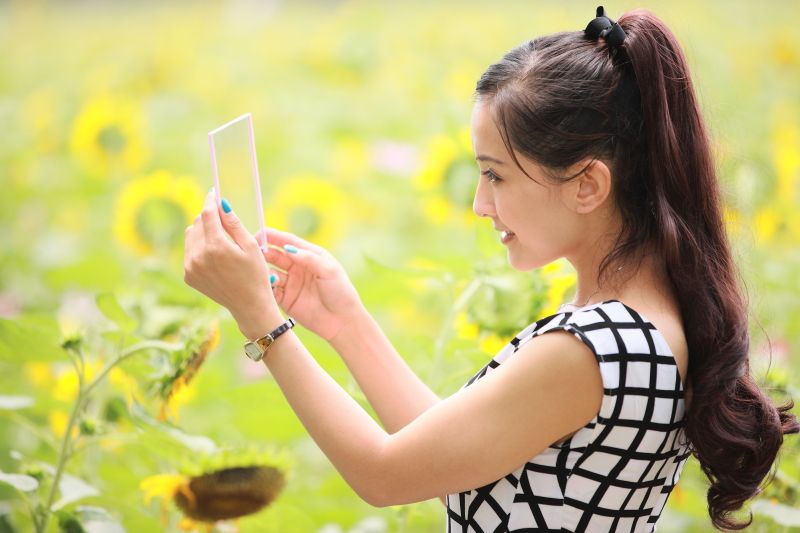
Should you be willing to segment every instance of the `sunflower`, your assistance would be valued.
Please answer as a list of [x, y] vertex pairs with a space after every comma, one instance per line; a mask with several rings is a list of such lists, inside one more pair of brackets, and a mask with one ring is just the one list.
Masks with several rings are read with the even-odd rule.
[[322, 178], [312, 174], [305, 174], [281, 178], [280, 184], [271, 201], [265, 208], [267, 226], [272, 227], [293, 233], [318, 245], [330, 249], [345, 235], [349, 221], [351, 221], [355, 212], [372, 213], [372, 207], [367, 205], [352, 205], [356, 200], [349, 198], [335, 186]]
[[94, 175], [101, 176], [110, 171], [126, 170], [135, 171], [141, 168], [147, 157], [147, 151], [144, 144], [142, 110], [132, 102], [118, 100], [105, 95], [86, 104], [74, 122], [71, 143], [72, 151], [81, 164]]
[[183, 357], [177, 361], [174, 369], [165, 379], [158, 383], [160, 395], [163, 401], [159, 414], [159, 419], [163, 421], [169, 418], [176, 418], [179, 406], [189, 401], [195, 394], [195, 390], [189, 386], [192, 380], [206, 360], [208, 355], [218, 346], [220, 338], [219, 324], [215, 321], [206, 326], [200, 333], [200, 340], [194, 339], [189, 341], [188, 357]]
[[469, 226], [475, 223], [477, 218], [472, 211], [472, 205], [475, 189], [477, 171], [472, 148], [469, 128], [463, 128], [454, 136], [440, 135], [435, 137], [430, 141], [427, 152], [423, 157], [422, 169], [412, 178], [412, 185], [421, 192], [426, 193], [422, 201], [422, 209], [431, 222], [441, 226], [454, 216], [464, 225]]
[[173, 502], [183, 515], [181, 528], [190, 529], [200, 524], [209, 532], [217, 521], [236, 519], [259, 512], [275, 500], [286, 484], [286, 473], [289, 463], [284, 456], [275, 456], [270, 452], [226, 450], [212, 457], [200, 458], [198, 466], [184, 467], [181, 473], [158, 474], [143, 479], [139, 486], [146, 506], [155, 496], [162, 499], [161, 511], [162, 521], [166, 526], [168, 515], [168, 502]]
[[139, 254], [148, 255], [158, 250], [170, 249], [182, 241], [185, 228], [202, 208], [203, 193], [191, 177], [176, 177], [163, 170], [159, 170], [129, 182], [123, 189], [118, 197], [115, 210], [113, 230], [117, 240]]

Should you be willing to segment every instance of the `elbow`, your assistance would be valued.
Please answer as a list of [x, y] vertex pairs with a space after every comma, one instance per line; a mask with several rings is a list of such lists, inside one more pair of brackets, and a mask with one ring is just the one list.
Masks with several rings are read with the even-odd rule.
[[390, 491], [390, 487], [389, 478], [383, 474], [382, 469], [377, 468], [373, 470], [374, 474], [369, 476], [369, 480], [355, 491], [361, 499], [371, 506], [379, 508], [387, 507], [396, 503], [392, 499]]
[[365, 487], [358, 489], [354, 488], [357, 495], [365, 502], [371, 506], [378, 508], [388, 507], [393, 504], [387, 494], [385, 488], [386, 487], [379, 483], [369, 487]]
[[386, 460], [385, 449], [381, 449], [376, 455], [374, 461], [371, 461], [371, 467], [366, 469], [366, 476], [362, 478], [358, 486], [353, 486], [354, 490], [362, 500], [373, 507], [382, 508], [397, 504], [392, 495], [392, 484], [391, 482], [394, 478], [389, 471], [388, 464]]

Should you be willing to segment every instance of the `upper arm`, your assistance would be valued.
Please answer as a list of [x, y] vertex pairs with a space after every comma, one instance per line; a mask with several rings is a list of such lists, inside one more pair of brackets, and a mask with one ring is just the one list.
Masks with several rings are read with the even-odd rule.
[[554, 331], [530, 339], [519, 350], [491, 372], [433, 406], [399, 431], [388, 436], [380, 452], [379, 469], [380, 487], [376, 487], [376, 501], [384, 505], [405, 504], [477, 488], [501, 478], [522, 465], [558, 439], [580, 428], [593, 419], [599, 411], [603, 395], [603, 387], [598, 365], [590, 348], [569, 333]]

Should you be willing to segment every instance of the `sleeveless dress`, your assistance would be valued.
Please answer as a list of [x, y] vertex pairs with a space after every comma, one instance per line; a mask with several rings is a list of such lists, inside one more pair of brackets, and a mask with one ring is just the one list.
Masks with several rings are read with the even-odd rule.
[[466, 387], [496, 368], [531, 338], [553, 331], [569, 331], [592, 350], [599, 365], [604, 391], [600, 410], [592, 420], [563, 442], [553, 444], [506, 476], [482, 487], [447, 496], [447, 533], [518, 532], [606, 532], [610, 531], [651, 532], [656, 530], [656, 522], [691, 452], [683, 430], [684, 409], [684, 390], [672, 352], [661, 333], [644, 316], [617, 300], [612, 299], [540, 319], [520, 332], [462, 387]]

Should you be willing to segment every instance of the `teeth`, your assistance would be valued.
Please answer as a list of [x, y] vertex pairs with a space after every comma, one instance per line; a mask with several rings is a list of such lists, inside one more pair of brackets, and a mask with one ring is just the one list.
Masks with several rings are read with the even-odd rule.
[[504, 238], [504, 239], [512, 235], [514, 235], [515, 234], [511, 232], [506, 230], [503, 230], [501, 233], [502, 238]]

